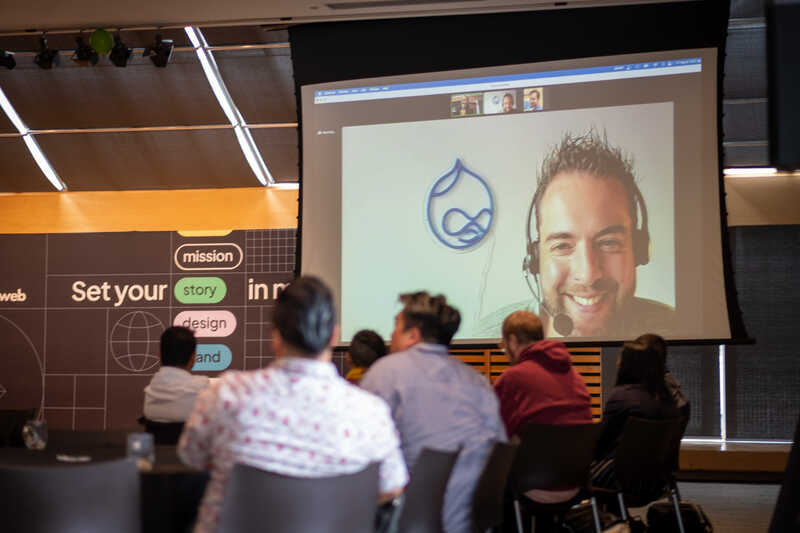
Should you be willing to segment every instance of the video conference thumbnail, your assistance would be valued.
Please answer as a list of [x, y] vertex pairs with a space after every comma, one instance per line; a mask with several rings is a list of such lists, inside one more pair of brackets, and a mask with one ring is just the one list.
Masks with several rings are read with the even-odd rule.
[[540, 111], [544, 110], [544, 87], [532, 87], [521, 89], [510, 89], [464, 94], [457, 94], [451, 95], [450, 104], [450, 117], [458, 117], [512, 113], [521, 112]]

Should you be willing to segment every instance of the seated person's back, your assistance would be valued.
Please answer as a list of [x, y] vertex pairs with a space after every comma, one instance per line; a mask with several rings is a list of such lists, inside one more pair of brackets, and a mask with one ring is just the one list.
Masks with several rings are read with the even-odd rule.
[[368, 371], [361, 383], [363, 388], [385, 399], [389, 405], [401, 437], [403, 453], [411, 471], [421, 451], [425, 447], [444, 450], [461, 450], [447, 487], [443, 517], [445, 531], [451, 533], [471, 531], [471, 506], [474, 489], [494, 441], [506, 441], [506, 435], [499, 413], [498, 401], [486, 379], [471, 368], [449, 355], [448, 346], [460, 323], [460, 315], [442, 296], [432, 297], [425, 292], [400, 296], [405, 308], [396, 316], [391, 343], [391, 354], [377, 361]]
[[[563, 343], [555, 340], [543, 340], [543, 328], [540, 319], [533, 313], [526, 311], [518, 311], [509, 315], [503, 322], [502, 331], [503, 346], [512, 366], [502, 374], [494, 386], [500, 401], [501, 415], [509, 436], [518, 434], [527, 423], [555, 425], [570, 425], [592, 423], [591, 399], [583, 379], [573, 368], [570, 355]], [[568, 500], [578, 494], [578, 487], [563, 487], [552, 491], [534, 490], [527, 492], [527, 496], [542, 503], [554, 503]]]
[[160, 342], [161, 367], [153, 376], [150, 383], [144, 390], [145, 394], [143, 412], [145, 418], [155, 422], [184, 422], [191, 412], [198, 394], [209, 385], [209, 377], [190, 374], [196, 355], [196, 340], [191, 330], [183, 327], [174, 326], [166, 329], [162, 334]]
[[235, 462], [286, 475], [300, 477], [322, 477], [359, 471], [373, 462], [380, 462], [380, 491], [386, 497], [398, 494], [407, 482], [407, 474], [396, 431], [387, 406], [382, 400], [349, 384], [339, 376], [331, 361], [331, 347], [336, 337], [335, 314], [330, 291], [316, 278], [298, 278], [278, 296], [274, 310], [273, 350], [278, 359], [267, 368], [249, 372], [227, 372], [201, 395], [187, 423], [178, 447], [179, 454], [183, 461], [198, 468], [211, 467], [211, 477], [199, 511], [195, 532], [215, 531], [228, 477]]
[[620, 439], [627, 420], [631, 416], [650, 419], [660, 419], [677, 418], [680, 414], [675, 402], [664, 381], [663, 361], [656, 355], [650, 347], [637, 343], [626, 343], [623, 347], [618, 364], [617, 382], [605, 402], [603, 420], [603, 429], [594, 456], [599, 459], [608, 459], [612, 458]]

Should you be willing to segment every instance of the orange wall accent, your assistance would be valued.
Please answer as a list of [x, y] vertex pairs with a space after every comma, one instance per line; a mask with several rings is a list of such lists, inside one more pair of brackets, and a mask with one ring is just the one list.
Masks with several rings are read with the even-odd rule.
[[298, 191], [294, 189], [254, 188], [117, 191], [107, 191], [0, 194], [0, 233], [8, 234], [27, 233], [63, 233], [147, 231], [272, 229], [297, 227]]

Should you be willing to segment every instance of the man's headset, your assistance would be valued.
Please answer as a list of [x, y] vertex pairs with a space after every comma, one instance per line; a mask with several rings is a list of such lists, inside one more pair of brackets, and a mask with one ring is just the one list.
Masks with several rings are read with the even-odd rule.
[[[531, 223], [536, 203], [543, 194], [547, 184], [542, 188], [537, 190], [532, 199], [526, 219], [526, 255], [523, 260], [523, 273], [527, 283], [534, 297], [539, 303], [541, 309], [553, 319], [554, 328], [559, 334], [566, 336], [570, 335], [573, 329], [573, 320], [564, 313], [553, 313], [544, 302], [538, 289], [538, 275], [540, 271], [539, 242], [538, 237], [534, 240], [531, 231]], [[635, 266], [645, 265], [649, 263], [651, 254], [651, 244], [648, 227], [648, 217], [646, 205], [640, 190], [635, 182], [631, 181], [631, 186], [634, 198], [634, 210], [638, 205], [638, 210], [641, 215], [641, 226], [632, 231], [632, 240]], [[530, 282], [530, 275], [534, 276], [537, 286], [536, 290]]]

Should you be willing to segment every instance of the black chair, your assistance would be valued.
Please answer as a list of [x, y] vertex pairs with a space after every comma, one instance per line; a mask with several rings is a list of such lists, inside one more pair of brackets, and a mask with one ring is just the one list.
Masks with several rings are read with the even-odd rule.
[[62, 533], [141, 533], [140, 484], [139, 473], [134, 462], [125, 459], [77, 466], [15, 467], [0, 467], [0, 521], [4, 532], [47, 533], [55, 531]]
[[0, 410], [0, 447], [20, 447], [24, 445], [22, 434], [22, 429], [26, 421], [35, 418], [36, 408], [15, 410]]
[[[520, 433], [521, 440], [519, 449], [510, 473], [510, 486], [514, 501], [514, 508], [518, 533], [523, 531], [522, 515], [531, 516], [534, 528], [537, 521], [548, 519], [553, 522], [561, 522], [568, 511], [586, 495], [590, 498], [595, 529], [599, 533], [601, 529], [598, 506], [590, 486], [590, 467], [593, 457], [596, 442], [601, 430], [600, 424], [590, 423], [575, 425], [555, 425], [527, 424]], [[565, 502], [546, 504], [536, 502], [524, 496], [526, 492], [534, 489], [545, 490], [562, 490], [576, 487], [583, 490]]]
[[346, 531], [350, 533], [373, 533], [375, 513], [378, 494], [378, 464], [374, 463], [358, 473], [331, 477], [303, 478], [289, 477], [265, 471], [244, 464], [235, 464], [228, 481], [220, 517], [219, 533], [254, 533], [269, 530], [285, 533], [338, 533]]
[[593, 488], [596, 494], [615, 495], [622, 519], [629, 520], [628, 506], [641, 507], [664, 497], [670, 497], [674, 506], [680, 533], [684, 533], [684, 527], [679, 509], [680, 499], [673, 473], [682, 435], [687, 423], [686, 418], [677, 418], [662, 420], [653, 420], [629, 416], [614, 456], [614, 466], [616, 489]]
[[792, 446], [785, 470], [784, 477], [774, 511], [770, 522], [769, 533], [777, 533], [800, 530], [800, 418], [797, 423]]
[[157, 445], [176, 445], [184, 428], [184, 422], [171, 422], [167, 423], [154, 421], [142, 416], [137, 421], [144, 426], [146, 432], [153, 434], [154, 442]]
[[423, 448], [413, 468], [408, 486], [404, 492], [396, 530], [399, 533], [439, 533], [443, 530], [442, 513], [445, 492], [451, 472], [455, 464], [460, 450], [445, 451]]
[[483, 533], [498, 527], [504, 522], [504, 498], [509, 472], [517, 452], [518, 445], [509, 443], [495, 442], [476, 486], [473, 498], [472, 513], [473, 531]]

